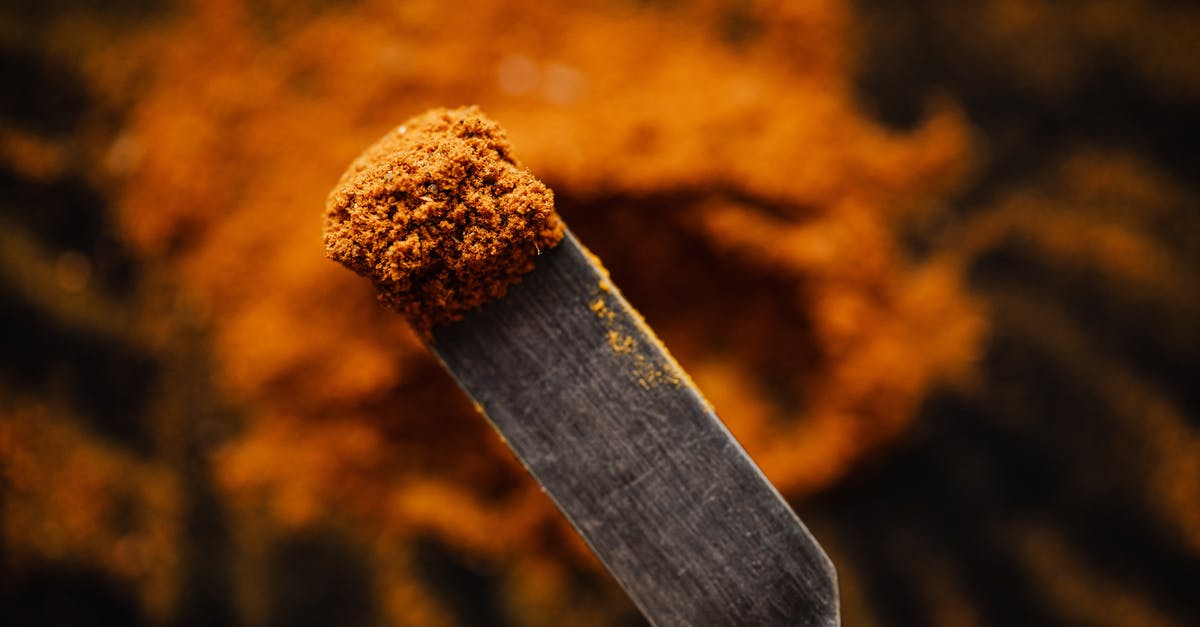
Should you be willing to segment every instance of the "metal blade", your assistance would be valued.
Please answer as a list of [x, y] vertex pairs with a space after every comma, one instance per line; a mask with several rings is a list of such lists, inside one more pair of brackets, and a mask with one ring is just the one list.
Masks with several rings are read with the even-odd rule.
[[839, 625], [836, 573], [820, 546], [727, 430], [681, 370], [569, 232], [557, 247], [540, 255], [535, 268], [503, 298], [434, 331], [433, 348], [465, 391], [483, 407], [490, 421], [653, 625]]

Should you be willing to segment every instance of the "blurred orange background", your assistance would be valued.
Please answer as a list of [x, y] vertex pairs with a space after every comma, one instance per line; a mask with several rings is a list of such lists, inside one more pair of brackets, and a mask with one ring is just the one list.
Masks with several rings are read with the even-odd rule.
[[404, 322], [375, 303], [369, 284], [321, 256], [323, 199], [353, 156], [393, 126], [429, 107], [477, 104], [505, 127], [520, 159], [555, 191], [559, 213], [604, 263], [754, 458], [811, 527], [839, 569], [845, 625], [1189, 625], [1200, 609], [1200, 403], [1193, 374], [1200, 371], [1200, 162], [1190, 143], [1200, 102], [1200, 8], [1163, 0], [812, 1], [662, 0], [404, 2], [308, 0], [58, 2], [15, 0], [0, 8], [0, 549], [3, 610], [19, 625], [638, 625], [641, 617]]

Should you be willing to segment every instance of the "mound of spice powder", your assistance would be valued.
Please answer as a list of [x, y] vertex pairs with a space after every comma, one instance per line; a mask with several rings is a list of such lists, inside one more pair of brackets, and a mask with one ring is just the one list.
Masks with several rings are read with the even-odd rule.
[[534, 257], [561, 241], [564, 226], [554, 210], [553, 193], [516, 160], [502, 128], [475, 108], [435, 109], [408, 120], [372, 145], [352, 163], [326, 200], [325, 241], [326, 255], [376, 283], [382, 303], [406, 316], [417, 331], [427, 334], [433, 326], [461, 318], [464, 313], [503, 296], [508, 288], [533, 267]]

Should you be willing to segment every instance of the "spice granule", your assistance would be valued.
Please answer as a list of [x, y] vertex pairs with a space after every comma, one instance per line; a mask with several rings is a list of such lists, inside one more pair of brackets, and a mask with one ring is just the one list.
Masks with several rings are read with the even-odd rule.
[[373, 144], [351, 164], [327, 199], [325, 218], [326, 255], [373, 281], [379, 290], [380, 301], [407, 317], [417, 331], [427, 334], [433, 326], [459, 319], [468, 311], [505, 295], [506, 289], [532, 268], [535, 256], [559, 243], [564, 228], [554, 209], [552, 192], [515, 159], [503, 129], [474, 106], [457, 109], [435, 109], [410, 119]]

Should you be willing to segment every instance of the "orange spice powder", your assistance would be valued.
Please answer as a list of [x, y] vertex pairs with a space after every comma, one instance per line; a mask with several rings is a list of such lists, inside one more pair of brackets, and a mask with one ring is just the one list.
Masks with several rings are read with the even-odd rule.
[[506, 288], [532, 269], [534, 256], [560, 242], [564, 228], [553, 208], [553, 193], [516, 160], [502, 128], [473, 107], [450, 110], [435, 109], [406, 121], [367, 149], [350, 166], [328, 198], [325, 215], [325, 254], [375, 282], [381, 302], [405, 315], [417, 330], [427, 333], [433, 325], [461, 318], [463, 313], [504, 295]]
[[406, 609], [420, 584], [401, 550], [424, 536], [497, 566], [509, 584], [505, 603], [540, 608], [545, 624], [612, 624], [612, 608], [588, 609], [586, 596], [544, 593], [546, 583], [594, 571], [587, 549], [401, 319], [369, 301], [370, 287], [320, 256], [322, 219], [314, 209], [357, 153], [404, 117], [438, 103], [477, 103], [503, 122], [522, 159], [555, 191], [555, 207], [602, 257], [615, 278], [779, 490], [794, 499], [825, 488], [905, 431], [922, 399], [937, 382], [969, 370], [985, 325], [954, 262], [906, 259], [889, 223], [915, 209], [935, 207], [961, 182], [970, 155], [965, 120], [951, 106], [936, 109], [912, 132], [890, 131], [861, 113], [849, 80], [849, 10], [842, 1], [766, 4], [755, 9], [760, 31], [735, 46], [710, 29], [725, 13], [713, 3], [633, 7], [624, 2], [554, 6], [523, 0], [469, 2], [456, 12], [453, 37], [447, 36], [444, 5], [366, 0], [329, 13], [272, 15], [261, 3], [197, 2], [166, 27], [87, 59], [97, 92], [118, 98], [134, 78], [128, 59], [143, 58], [147, 74], [117, 146], [113, 175], [123, 178], [116, 213], [122, 232], [143, 256], [172, 269], [182, 291], [209, 315], [218, 391], [247, 412], [246, 425], [212, 457], [218, 489], [236, 528], [293, 529], [332, 523], [351, 531], [399, 582], [382, 590], [397, 624], [429, 624]]
[[[0, 133], [0, 159], [21, 178], [52, 182], [84, 158], [88, 180], [113, 194], [122, 233], [196, 308], [220, 390], [212, 396], [243, 411], [245, 421], [210, 460], [239, 556], [232, 574], [239, 598], [253, 598], [263, 540], [330, 523], [368, 548], [389, 624], [453, 625], [454, 607], [419, 570], [411, 546], [432, 537], [497, 577], [502, 621], [516, 625], [620, 625], [619, 598], [578, 584], [589, 571], [586, 549], [400, 318], [369, 301], [370, 286], [321, 258], [318, 205], [354, 154], [402, 118], [437, 103], [478, 102], [503, 121], [523, 160], [557, 191], [557, 209], [605, 260], [627, 296], [647, 316], [766, 474], [791, 499], [822, 491], [906, 434], [924, 399], [943, 381], [969, 375], [990, 324], [1031, 339], [1083, 373], [1121, 418], [1122, 440], [1143, 462], [1128, 465], [1143, 518], [1200, 551], [1200, 453], [1188, 410], [1112, 354], [1089, 347], [1064, 317], [1023, 285], [999, 287], [993, 315], [966, 289], [965, 266], [1009, 240], [1020, 240], [1051, 268], [1080, 267], [1118, 282], [1130, 303], [1156, 294], [1184, 312], [1196, 311], [1194, 196], [1139, 158], [1073, 151], [1046, 176], [986, 202], [966, 227], [917, 258], [906, 254], [894, 224], [912, 219], [936, 223], [975, 162], [969, 123], [954, 105], [933, 106], [906, 132], [884, 127], [867, 115], [855, 91], [855, 29], [850, 2], [545, 2], [464, 0], [455, 4], [452, 29], [443, 2], [366, 0], [350, 3], [215, 0], [171, 3], [171, 17], [118, 41], [83, 32], [75, 10], [50, 40], [59, 52], [87, 45], [76, 57], [94, 95], [127, 111], [120, 135], [57, 140], [8, 129]], [[164, 608], [188, 581], [175, 567], [182, 508], [174, 463], [117, 451], [60, 416], [3, 410], [0, 420], [0, 470], [9, 488], [2, 513], [7, 558], [36, 564], [65, 555], [135, 582], [147, 606]], [[933, 11], [952, 31], [955, 66], [997, 72], [1025, 92], [1057, 97], [1091, 72], [1096, 52], [1144, 71], [1152, 94], [1197, 93], [1196, 55], [1180, 54], [1197, 30], [1194, 9], [1127, 0], [1084, 7], [992, 0], [979, 7], [942, 2]], [[1101, 573], [1092, 562], [1063, 559], [1053, 537], [997, 546], [1078, 623], [1138, 614], [1107, 590], [1092, 606], [1076, 592]], [[163, 393], [161, 426], [172, 434], [196, 394], [191, 383]], [[140, 324], [116, 323], [159, 347], [169, 316], [147, 315]], [[964, 609], [960, 571], [946, 568], [943, 606]], [[128, 503], [149, 514], [133, 534], [120, 521]], [[906, 544], [903, 553], [934, 565], [946, 556]], [[853, 607], [854, 571], [840, 563], [848, 609]], [[1179, 316], [1182, 337], [1194, 337], [1192, 317]], [[907, 23], [886, 12], [885, 30]], [[928, 582], [927, 569], [913, 569], [911, 580]], [[969, 612], [941, 622], [971, 623]]]

